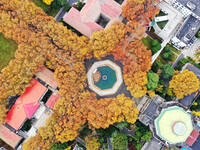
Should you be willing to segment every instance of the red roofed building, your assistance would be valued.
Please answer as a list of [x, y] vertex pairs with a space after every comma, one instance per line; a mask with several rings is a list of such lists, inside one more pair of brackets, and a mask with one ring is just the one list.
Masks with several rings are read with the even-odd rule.
[[122, 11], [121, 7], [125, 4], [126, 0], [122, 1], [123, 0], [88, 0], [87, 2], [80, 12], [76, 9], [75, 8], [71, 8], [69, 12], [67, 12], [63, 18], [65, 22], [80, 32], [88, 37], [90, 37], [92, 33], [98, 31], [108, 27], [114, 22], [117, 20], [119, 20], [119, 17]]
[[47, 84], [54, 89], [56, 89], [58, 85], [57, 84], [56, 80], [54, 78], [54, 73], [45, 67], [42, 67], [40, 71], [40, 72], [37, 73], [36, 76], [38, 78], [45, 82]]
[[186, 144], [189, 144], [187, 145], [192, 146], [195, 142], [197, 139], [199, 135], [199, 132], [195, 130], [193, 130], [188, 138], [187, 137]]
[[52, 109], [53, 109], [55, 104], [59, 99], [61, 96], [59, 93], [55, 93], [57, 94], [52, 94], [48, 100], [46, 104], [46, 106]]
[[0, 125], [0, 139], [2, 139], [2, 140], [13, 148], [16, 148], [22, 139], [22, 137], [21, 137], [8, 129], [8, 128], [3, 125]]
[[43, 96], [46, 92], [47, 88], [37, 81], [38, 80], [32, 79], [31, 84], [30, 86], [26, 88], [25, 92], [17, 99], [15, 104], [13, 105], [6, 118], [6, 123], [16, 130], [18, 130], [23, 124], [26, 119], [31, 119], [31, 118], [40, 105], [40, 103], [39, 101]]

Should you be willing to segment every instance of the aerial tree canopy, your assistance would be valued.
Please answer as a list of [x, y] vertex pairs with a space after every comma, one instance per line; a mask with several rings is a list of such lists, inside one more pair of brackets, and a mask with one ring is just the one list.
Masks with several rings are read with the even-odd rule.
[[155, 90], [157, 88], [159, 80], [159, 75], [153, 72], [148, 72], [147, 76], [148, 74], [148, 82], [147, 86], [148, 90]]
[[185, 70], [178, 74], [173, 76], [173, 77], [169, 84], [169, 89], [170, 87], [173, 91], [175, 95], [178, 99], [182, 99], [185, 96], [192, 94], [192, 93], [197, 91], [199, 88], [199, 80], [195, 74], [193, 72], [186, 69], [187, 70]]
[[[75, 139], [78, 135], [86, 121], [91, 129], [98, 128], [106, 128], [110, 125], [116, 122], [121, 122], [125, 120], [130, 123], [135, 123], [138, 116], [138, 111], [134, 102], [131, 98], [121, 94], [116, 97], [97, 100], [96, 95], [86, 90], [86, 72], [83, 60], [94, 57], [100, 59], [109, 54], [113, 54], [115, 59], [120, 61], [123, 65], [123, 76], [127, 88], [134, 97], [140, 97], [146, 94], [147, 90], [146, 86], [147, 82], [147, 73], [151, 67], [151, 53], [140, 40], [145, 31], [144, 25], [137, 21], [137, 18], [133, 19], [129, 24], [125, 25], [121, 23], [116, 23], [105, 30], [94, 33], [89, 40], [85, 35], [80, 37], [71, 31], [64, 27], [62, 23], [58, 23], [51, 17], [46, 15], [41, 8], [36, 7], [31, 1], [19, 0], [0, 0], [0, 32], [4, 34], [6, 38], [14, 39], [18, 45], [15, 55], [15, 59], [11, 60], [8, 66], [3, 69], [0, 73], [0, 123], [4, 123], [7, 111], [6, 107], [7, 103], [6, 99], [10, 96], [21, 95], [29, 85], [33, 75], [39, 71], [39, 68], [45, 64], [51, 69], [55, 70], [54, 75], [55, 79], [58, 83], [59, 91], [61, 97], [56, 104], [54, 108], [54, 112], [51, 117], [47, 120], [45, 127], [39, 128], [36, 136], [32, 137], [23, 144], [23, 150], [45, 149], [44, 150], [50, 149], [53, 144], [59, 142], [63, 143]], [[152, 18], [155, 13], [155, 7], [147, 3], [137, 3], [139, 4], [138, 8], [145, 17], [140, 18]], [[128, 36], [131, 31], [137, 36]]]
[[174, 70], [171, 66], [170, 64], [166, 64], [161, 66], [162, 73], [161, 73], [163, 78], [165, 79], [169, 79], [172, 75], [173, 77], [174, 71]]

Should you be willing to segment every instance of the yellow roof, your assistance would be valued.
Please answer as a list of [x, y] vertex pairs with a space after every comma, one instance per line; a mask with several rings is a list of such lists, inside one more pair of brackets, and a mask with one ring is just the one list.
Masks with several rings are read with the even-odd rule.
[[158, 117], [155, 121], [154, 123], [155, 123], [157, 135], [161, 137], [162, 139], [166, 141], [170, 144], [173, 144], [185, 142], [188, 137], [192, 131], [193, 129], [192, 121], [191, 116], [190, 114], [183, 110], [183, 108], [177, 106], [173, 106], [162, 110], [161, 114]]

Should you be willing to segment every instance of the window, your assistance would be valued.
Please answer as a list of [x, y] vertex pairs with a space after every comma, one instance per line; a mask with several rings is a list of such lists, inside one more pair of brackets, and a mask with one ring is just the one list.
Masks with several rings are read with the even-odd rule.
[[109, 18], [102, 14], [100, 14], [100, 15], [96, 21], [96, 23], [103, 27], [104, 29], [110, 20]]
[[121, 5], [122, 4], [124, 0], [114, 0]]

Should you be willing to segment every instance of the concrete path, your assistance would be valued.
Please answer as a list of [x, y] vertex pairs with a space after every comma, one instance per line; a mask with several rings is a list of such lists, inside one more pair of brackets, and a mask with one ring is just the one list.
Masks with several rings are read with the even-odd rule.
[[84, 140], [79, 137], [78, 136], [75, 140], [79, 143], [85, 147], [85, 143]]
[[172, 35], [169, 37], [167, 38], [169, 39], [165, 39], [161, 44], [161, 48], [157, 53], [153, 55], [152, 60], [152, 65], [154, 62], [161, 53], [164, 48], [167, 44], [167, 42], [168, 44], [171, 39]]
[[158, 28], [160, 27], [154, 26], [155, 32], [155, 33], [163, 39], [165, 39], [169, 37], [171, 35], [178, 25], [178, 24], [182, 23], [183, 19], [183, 15], [170, 5], [164, 1], [163, 0], [160, 4], [159, 2], [159, 6], [162, 11], [166, 13], [168, 18], [168, 22], [164, 28], [165, 29], [159, 30]]
[[194, 58], [194, 55], [197, 50], [200, 49], [200, 39], [197, 39], [194, 44], [190, 47], [189, 48], [185, 48], [182, 50], [182, 54], [186, 55], [184, 56], [190, 56], [188, 57]]
[[67, 4], [69, 5], [73, 5], [71, 4], [78, 2], [78, 0], [69, 0]]
[[183, 58], [184, 58], [184, 54], [181, 53], [177, 58], [175, 62], [173, 63], [172, 67], [175, 68], [180, 60]]
[[56, 22], [60, 22], [66, 12], [65, 8], [66, 6], [65, 4], [59, 11], [55, 17], [56, 21]]

